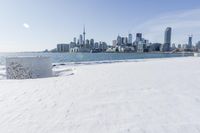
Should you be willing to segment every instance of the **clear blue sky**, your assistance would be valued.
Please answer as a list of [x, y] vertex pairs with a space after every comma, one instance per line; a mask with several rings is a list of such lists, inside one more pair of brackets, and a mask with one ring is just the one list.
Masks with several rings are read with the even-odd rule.
[[[109, 45], [118, 34], [125, 35], [130, 32], [134, 34], [137, 32], [143, 32], [145, 38], [146, 38], [153, 42], [160, 41], [164, 41], [162, 36], [165, 26], [172, 26], [174, 29], [174, 35], [173, 39], [175, 43], [179, 42], [183, 43], [187, 41], [187, 35], [192, 34], [197, 35], [200, 27], [200, 0], [0, 0], [0, 52], [15, 51], [31, 51], [49, 49], [55, 48], [57, 43], [70, 42], [74, 36], [78, 37], [82, 30], [84, 23], [86, 26], [86, 38], [93, 38], [97, 41], [106, 41]], [[200, 40], [200, 36], [196, 36], [196, 40]], [[185, 25], [180, 26], [179, 23], [182, 24], [183, 20]], [[187, 20], [191, 18], [191, 22]]]

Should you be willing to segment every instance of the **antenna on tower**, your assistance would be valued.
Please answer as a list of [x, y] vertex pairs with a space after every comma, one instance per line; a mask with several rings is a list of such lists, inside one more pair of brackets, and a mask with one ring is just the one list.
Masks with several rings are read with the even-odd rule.
[[85, 36], [86, 34], [85, 29], [85, 25], [84, 23], [83, 30], [83, 44], [85, 44]]
[[85, 23], [83, 26], [83, 32], [85, 35]]

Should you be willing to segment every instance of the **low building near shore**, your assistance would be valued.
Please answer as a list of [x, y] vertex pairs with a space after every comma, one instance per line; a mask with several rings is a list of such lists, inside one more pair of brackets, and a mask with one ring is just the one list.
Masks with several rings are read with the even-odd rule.
[[69, 52], [70, 49], [70, 45], [68, 44], [57, 44], [57, 52]]

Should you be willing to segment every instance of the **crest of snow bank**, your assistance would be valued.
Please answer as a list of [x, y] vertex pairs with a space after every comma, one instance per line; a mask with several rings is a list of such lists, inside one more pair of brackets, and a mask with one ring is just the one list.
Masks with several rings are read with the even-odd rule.
[[178, 12], [173, 12], [166, 14], [164, 14], [156, 18], [150, 20], [134, 28], [134, 31], [139, 32], [141, 32], [145, 34], [145, 38], [150, 39], [150, 41], [155, 42], [163, 42], [164, 38], [164, 31], [166, 27], [172, 27], [173, 30], [172, 35], [172, 42], [177, 43], [187, 43], [187, 39], [188, 35], [193, 34], [194, 36], [194, 40], [195, 42], [199, 40], [198, 36], [200, 36], [200, 31], [199, 33], [200, 25], [200, 9], [192, 9], [194, 10], [190, 10]]

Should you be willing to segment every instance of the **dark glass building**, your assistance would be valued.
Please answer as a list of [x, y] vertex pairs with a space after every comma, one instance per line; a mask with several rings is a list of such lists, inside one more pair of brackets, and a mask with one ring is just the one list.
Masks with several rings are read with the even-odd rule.
[[167, 27], [165, 31], [164, 38], [164, 43], [161, 48], [161, 51], [166, 52], [166, 51], [170, 51], [171, 43], [171, 36], [172, 28], [171, 27]]

